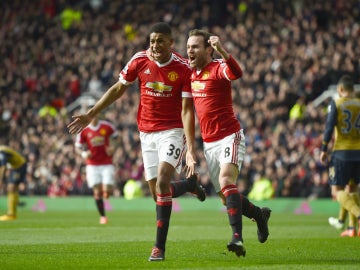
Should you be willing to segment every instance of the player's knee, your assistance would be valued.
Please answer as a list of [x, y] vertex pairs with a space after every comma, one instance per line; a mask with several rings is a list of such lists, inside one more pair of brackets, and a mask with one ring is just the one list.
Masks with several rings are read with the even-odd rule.
[[17, 192], [18, 190], [18, 189], [17, 185], [13, 184], [14, 183], [9, 183], [7, 186], [7, 192], [11, 193], [13, 192]]
[[159, 181], [158, 179], [157, 184], [157, 191], [161, 193], [163, 193], [167, 192], [170, 187], [169, 188], [169, 183], [166, 181]]
[[155, 189], [150, 189], [150, 193], [152, 197], [155, 202], [157, 201], [157, 197]]
[[99, 190], [95, 189], [93, 191], [93, 196], [95, 200], [100, 199], [102, 198], [102, 194]]
[[342, 190], [338, 190], [335, 195], [337, 201], [341, 203], [345, 200], [348, 194], [348, 193]]
[[103, 197], [104, 199], [108, 199], [110, 197], [110, 193], [108, 191], [104, 191], [106, 192], [103, 192]]
[[344, 188], [343, 188], [339, 186], [332, 186], [331, 189], [331, 194], [333, 199], [338, 200], [339, 193], [340, 191], [344, 191]]

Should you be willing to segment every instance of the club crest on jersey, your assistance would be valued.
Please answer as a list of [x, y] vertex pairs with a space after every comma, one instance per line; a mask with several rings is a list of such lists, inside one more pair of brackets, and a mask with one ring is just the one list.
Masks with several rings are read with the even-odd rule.
[[209, 78], [210, 73], [208, 71], [204, 71], [206, 72], [203, 72], [202, 79], [205, 80]]
[[104, 136], [106, 135], [106, 130], [104, 129], [100, 129], [99, 133]]
[[170, 91], [172, 90], [172, 87], [164, 84], [163, 82], [148, 82], [146, 83], [146, 87], [147, 87], [157, 92], [161, 92]]
[[171, 72], [169, 72], [168, 75], [168, 79], [171, 81], [176, 81], [178, 78], [179, 77], [177, 73], [173, 71]]

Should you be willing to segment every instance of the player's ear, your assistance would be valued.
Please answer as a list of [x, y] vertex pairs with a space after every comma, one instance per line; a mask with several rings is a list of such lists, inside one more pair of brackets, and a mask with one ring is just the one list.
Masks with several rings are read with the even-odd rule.
[[213, 57], [214, 53], [214, 48], [210, 46], [206, 47], [205, 49], [210, 56]]
[[344, 90], [342, 86], [340, 85], [339, 85], [337, 90], [339, 94], [343, 94]]
[[170, 47], [171, 51], [176, 51], [175, 48], [175, 43], [174, 39], [171, 39], [170, 42]]

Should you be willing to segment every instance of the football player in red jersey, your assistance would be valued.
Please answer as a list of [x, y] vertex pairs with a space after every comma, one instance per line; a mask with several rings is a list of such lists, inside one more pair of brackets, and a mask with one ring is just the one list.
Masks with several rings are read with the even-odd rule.
[[[118, 82], [111, 86], [95, 105], [85, 114], [73, 116], [73, 120], [68, 126], [70, 133], [74, 134], [80, 132], [89, 124], [92, 118], [123, 95], [124, 92], [137, 78], [140, 90], [140, 99], [137, 118], [137, 122], [139, 131], [146, 179], [156, 204], [157, 222], [157, 233], [156, 242], [149, 259], [150, 261], [165, 260], [165, 247], [172, 207], [172, 197], [176, 197], [188, 192], [196, 193], [200, 201], [205, 200], [205, 194], [200, 185], [195, 174], [194, 123], [194, 117], [193, 102], [191, 97], [190, 80], [191, 69], [185, 60], [172, 53], [173, 39], [171, 29], [168, 24], [160, 22], [153, 25], [149, 32], [149, 45], [154, 61], [148, 58], [145, 50], [135, 54], [120, 73]], [[176, 182], [171, 182], [175, 172], [180, 172], [185, 143], [185, 136], [187, 149], [186, 156], [187, 174], [188, 180]]]
[[114, 126], [109, 122], [104, 120], [100, 120], [98, 116], [95, 116], [89, 125], [80, 132], [76, 137], [75, 146], [76, 152], [86, 160], [86, 177], [88, 186], [93, 190], [93, 194], [100, 217], [100, 224], [108, 224], [108, 219], [105, 212], [104, 199], [108, 199], [110, 195], [112, 195], [114, 183], [114, 174], [113, 155], [115, 148], [114, 140], [118, 134]]
[[[196, 29], [189, 32], [187, 44], [187, 53], [192, 70], [191, 81], [191, 88], [196, 112], [199, 120], [201, 132], [204, 143], [204, 152], [213, 185], [226, 206], [230, 225], [233, 232], [232, 239], [227, 246], [229, 251], [235, 252], [237, 256], [245, 256], [246, 252], [243, 245], [242, 228], [242, 214], [256, 221], [258, 229], [258, 239], [262, 243], [268, 239], [268, 221], [271, 211], [268, 207], [260, 208], [254, 205], [245, 197], [240, 194], [236, 186], [236, 182], [245, 154], [245, 136], [238, 120], [233, 110], [231, 91], [231, 81], [238, 79], [242, 76], [242, 70], [237, 62], [223, 47], [218, 36], [212, 35], [205, 31]], [[223, 59], [213, 59], [214, 50], [220, 55]]]

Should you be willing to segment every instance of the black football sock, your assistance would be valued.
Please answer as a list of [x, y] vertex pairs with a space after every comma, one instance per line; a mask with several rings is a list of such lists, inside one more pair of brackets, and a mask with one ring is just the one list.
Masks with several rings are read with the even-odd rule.
[[261, 209], [250, 202], [247, 197], [246, 197], [241, 194], [240, 194], [242, 209], [242, 214], [250, 219], [254, 218], [256, 220], [261, 217], [262, 213], [261, 214]]
[[236, 186], [237, 185], [228, 185], [222, 189], [222, 191], [224, 195], [226, 200], [226, 204], [229, 221], [229, 225], [230, 224], [233, 231], [233, 238], [239, 239], [243, 242], [242, 233], [242, 209], [240, 195]]
[[157, 219], [157, 230], [156, 241], [155, 245], [156, 247], [165, 251], [165, 247], [168, 233], [169, 226], [171, 213], [172, 209], [172, 198], [170, 193], [168, 194], [158, 194], [157, 197], [156, 207]]
[[189, 185], [188, 181], [184, 180], [179, 180], [181, 181], [175, 181], [171, 183], [171, 187], [172, 195], [173, 198], [176, 198], [184, 194], [189, 191]]
[[105, 213], [104, 202], [102, 198], [98, 199], [95, 199], [96, 204], [98, 211], [101, 216], [105, 216]]

